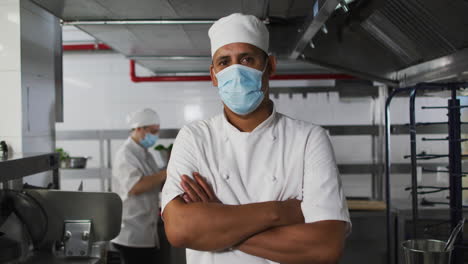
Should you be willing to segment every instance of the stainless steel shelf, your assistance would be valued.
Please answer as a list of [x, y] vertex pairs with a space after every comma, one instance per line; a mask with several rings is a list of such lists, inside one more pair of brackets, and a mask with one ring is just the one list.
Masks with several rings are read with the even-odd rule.
[[84, 168], [82, 169], [60, 169], [60, 174], [61, 180], [68, 179], [75, 179], [82, 180], [97, 179], [100, 181], [100, 185], [101, 191], [111, 191], [112, 179], [112, 173], [110, 168]]
[[[76, 130], [72, 131], [56, 131], [56, 140], [100, 140], [121, 139], [128, 139], [130, 132], [130, 130]], [[160, 138], [174, 138], [177, 136], [179, 129], [161, 129], [159, 133]]]
[[[125, 139], [129, 137], [129, 130], [84, 130], [82, 131], [57, 131], [56, 136], [57, 140], [106, 140]], [[379, 136], [379, 125], [322, 125], [323, 128], [329, 131], [330, 135], [335, 136], [345, 136], [364, 135]], [[437, 124], [435, 125], [417, 127], [417, 134], [445, 134], [448, 132], [446, 124]], [[392, 135], [398, 135], [409, 134], [409, 126], [405, 124], [391, 125], [391, 131]], [[180, 129], [161, 129], [160, 134], [160, 138], [170, 139], [175, 139]], [[462, 130], [462, 133], [468, 133], [468, 124], [461, 126]]]
[[294, 94], [302, 94], [304, 98], [310, 93], [324, 93], [337, 92], [340, 97], [354, 98], [371, 97], [378, 97], [379, 92], [378, 87], [372, 85], [372, 82], [369, 86], [364, 84], [357, 87], [353, 84], [345, 86], [343, 85], [339, 85], [338, 80], [336, 86], [322, 86], [290, 87], [270, 87], [270, 94], [274, 95], [275, 98], [279, 98], [279, 94], [288, 94], [290, 97]]
[[[84, 130], [80, 131], [56, 131], [56, 140], [107, 140], [124, 139], [128, 138], [129, 134], [129, 130]], [[378, 135], [379, 127], [375, 125], [322, 125], [323, 128], [329, 131], [330, 135]], [[179, 129], [160, 129], [160, 138], [173, 139], [178, 135]]]
[[[447, 134], [448, 132], [448, 125], [446, 124], [433, 124], [435, 125], [419, 126], [416, 129], [416, 133], [419, 134]], [[409, 125], [405, 124], [401, 124], [403, 125], [392, 125], [391, 128], [391, 134], [394, 135], [409, 134]], [[461, 127], [461, 133], [468, 133], [468, 124], [462, 124]]]
[[6, 159], [0, 159], [0, 182], [4, 182], [21, 178], [46, 171], [58, 169], [59, 162], [59, 153], [32, 153], [30, 154], [16, 154]]
[[323, 128], [329, 131], [330, 135], [335, 136], [344, 136], [349, 135], [347, 136], [358, 135], [372, 135], [377, 136], [379, 133], [379, 127], [374, 125], [324, 125]]
[[111, 177], [111, 169], [109, 168], [85, 168], [83, 169], [60, 169], [60, 175], [62, 178], [73, 179], [71, 178], [81, 179], [85, 179], [98, 178], [107, 179]]
[[[374, 164], [338, 164], [338, 168], [341, 174], [375, 174], [382, 173], [384, 169], [384, 165]], [[392, 174], [411, 174], [411, 163], [398, 163], [396, 164], [392, 164], [391, 169]], [[436, 170], [440, 167], [445, 167], [449, 164], [445, 163], [430, 163], [426, 162], [424, 163], [422, 162], [417, 165], [426, 169]], [[468, 166], [462, 166], [467, 170], [468, 170]]]

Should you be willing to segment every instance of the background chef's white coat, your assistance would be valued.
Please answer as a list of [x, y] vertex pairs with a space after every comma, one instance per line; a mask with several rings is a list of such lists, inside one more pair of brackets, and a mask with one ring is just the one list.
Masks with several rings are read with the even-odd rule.
[[[348, 210], [330, 141], [325, 130], [318, 126], [290, 118], [273, 110], [273, 114], [252, 132], [241, 132], [229, 123], [223, 114], [204, 121], [196, 122], [182, 128], [176, 139], [168, 167], [168, 175], [162, 194], [162, 210], [173, 199], [184, 192], [180, 185], [180, 175], [185, 174], [191, 176], [193, 172], [199, 172], [212, 186], [218, 198], [225, 204], [235, 205], [276, 200], [286, 200], [292, 198], [302, 200], [301, 206], [306, 224], [323, 220], [339, 220], [350, 222]], [[219, 252], [205, 252], [187, 249], [187, 264], [194, 264], [232, 264], [265, 264], [274, 262], [246, 254], [238, 250]]]
[[137, 195], [133, 195], [129, 196], [128, 193], [139, 180], [143, 177], [151, 175], [159, 171], [154, 159], [147, 149], [141, 146], [129, 137], [119, 149], [116, 153], [112, 174], [113, 173], [112, 188], [121, 198], [123, 202], [123, 212], [121, 229], [120, 233], [112, 242], [125, 246], [138, 247], [159, 247], [159, 240], [157, 228], [157, 223], [159, 218], [158, 197], [159, 188], [155, 188], [154, 190]]

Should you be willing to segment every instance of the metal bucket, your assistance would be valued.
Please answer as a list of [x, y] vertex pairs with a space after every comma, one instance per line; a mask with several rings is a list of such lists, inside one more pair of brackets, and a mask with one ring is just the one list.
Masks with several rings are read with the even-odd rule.
[[403, 242], [402, 245], [404, 253], [405, 263], [408, 264], [449, 264], [452, 250], [444, 251], [446, 243], [445, 241], [425, 239], [420, 239], [418, 240], [408, 240]]

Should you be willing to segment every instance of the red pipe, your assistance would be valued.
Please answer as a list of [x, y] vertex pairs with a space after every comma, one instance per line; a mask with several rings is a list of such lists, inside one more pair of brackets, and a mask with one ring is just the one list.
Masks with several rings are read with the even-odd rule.
[[[135, 64], [134, 60], [130, 60], [130, 77], [133, 82], [164, 82], [187, 81], [211, 81], [211, 77], [209, 75], [187, 76], [137, 76], [135, 69]], [[355, 79], [355, 77], [350, 75], [342, 74], [284, 74], [282, 75], [275, 75], [270, 78], [270, 80], [344, 80]], [[96, 50], [112, 50], [112, 48], [105, 44], [100, 43], [98, 44], [73, 44], [63, 45], [63, 51], [73, 51]]]
[[100, 43], [98, 44], [73, 44], [63, 45], [63, 51], [76, 51], [95, 50], [112, 50], [112, 48], [105, 44]]
[[[130, 59], [130, 77], [133, 82], [161, 82], [184, 81], [211, 81], [211, 77], [207, 75], [197, 76], [148, 76], [142, 77], [136, 75], [135, 66], [135, 61]], [[353, 76], [342, 74], [287, 74], [283, 75], [275, 75], [270, 78], [270, 80], [342, 80], [357, 79]]]
[[[211, 77], [209, 75], [187, 76], [137, 76], [135, 69], [135, 61], [130, 59], [130, 77], [133, 82], [170, 82], [183, 81], [181, 82], [190, 81], [211, 81]], [[343, 74], [284, 74], [282, 75], [275, 75], [270, 78], [270, 80], [340, 80], [355, 79], [355, 77], [349, 75]], [[98, 50], [112, 50], [112, 48], [105, 44], [100, 43], [96, 44], [73, 44], [63, 45], [63, 51], [75, 51]]]

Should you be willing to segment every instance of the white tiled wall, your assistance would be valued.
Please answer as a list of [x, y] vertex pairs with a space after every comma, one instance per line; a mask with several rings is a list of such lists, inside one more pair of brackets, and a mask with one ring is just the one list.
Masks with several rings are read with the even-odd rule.
[[19, 58], [20, 54], [20, 23], [19, 19], [20, 15], [20, 4], [19, 0], [2, 0], [0, 3], [0, 31], [2, 34], [0, 37], [0, 72], [11, 71], [20, 71], [20, 62]]
[[[209, 82], [188, 82], [132, 83], [129, 76], [129, 61], [119, 54], [96, 52], [64, 53], [64, 113], [65, 122], [56, 125], [57, 130], [116, 129], [126, 129], [125, 115], [129, 112], [142, 107], [151, 107], [160, 113], [162, 128], [179, 128], [191, 121], [208, 118], [221, 112], [221, 103], [215, 87]], [[273, 98], [278, 111], [293, 117], [322, 125], [356, 124], [369, 125], [382, 110], [372, 98], [343, 99], [336, 93], [321, 93], [319, 94], [308, 94], [306, 98], [299, 94], [295, 94], [291, 97], [287, 94], [280, 94], [278, 98]], [[372, 157], [371, 136], [334, 136], [332, 140], [338, 162], [343, 164], [364, 163], [371, 163]], [[346, 175], [342, 177], [346, 195], [370, 196], [371, 175]], [[74, 155], [94, 156], [89, 166], [99, 165], [97, 142], [83, 141], [58, 141], [57, 145], [63, 147]], [[392, 162], [409, 162], [402, 157], [409, 153], [409, 136], [393, 136], [392, 141]], [[392, 104], [392, 123], [397, 124], [408, 123], [408, 98], [396, 98]], [[333, 81], [272, 81], [270, 87], [314, 86], [333, 85]], [[392, 194], [405, 198], [409, 194], [402, 189], [409, 184], [409, 175], [394, 175]], [[446, 120], [445, 112], [437, 110], [425, 111], [417, 110], [417, 118], [419, 122]], [[419, 142], [418, 151], [425, 150], [429, 152], [446, 152], [446, 143]], [[422, 105], [443, 105], [447, 103], [445, 98], [435, 97], [431, 98], [418, 98], [417, 103], [418, 110]], [[151, 73], [137, 66], [138, 75], [150, 75]], [[426, 182], [433, 182], [435, 175], [426, 177]], [[113, 152], [118, 146], [118, 142], [114, 142], [112, 146]], [[170, 140], [163, 143], [168, 145]]]
[[0, 124], [0, 136], [19, 137], [21, 134], [21, 88], [20, 90], [21, 82], [21, 75], [20, 71], [5, 71], [0, 73], [0, 78], [2, 82], [0, 89], [0, 97], [2, 101], [0, 105], [0, 113], [2, 113], [2, 116]]
[[[59, 41], [58, 20], [53, 16], [28, 0], [1, 0], [0, 5], [0, 79], [2, 83], [0, 87], [0, 111], [1, 115], [0, 124], [0, 140], [5, 140], [14, 152], [33, 153], [41, 153], [53, 151], [55, 143], [54, 133], [55, 125], [55, 84], [54, 61], [55, 49]], [[31, 184], [46, 186], [51, 180], [50, 173], [44, 173], [24, 180]]]
[[0, 126], [0, 138], [8, 141], [13, 149], [17, 150], [21, 150], [22, 146], [21, 141], [21, 80], [20, 57], [21, 52], [20, 41], [20, 24], [19, 20], [20, 12], [20, 4], [19, 0], [6, 0], [0, 2], [0, 32], [2, 32], [0, 39], [0, 80], [2, 80], [0, 87], [0, 111], [1, 115]]
[[[222, 107], [216, 89], [210, 82], [188, 82], [132, 83], [129, 76], [129, 67], [128, 60], [121, 55], [106, 53], [64, 53], [64, 87], [65, 122], [56, 125], [56, 129], [61, 130], [90, 129], [119, 129], [126, 128], [125, 115], [130, 111], [143, 107], [152, 107], [160, 113], [162, 126], [168, 128], [179, 128], [190, 121], [207, 118], [221, 112]], [[363, 99], [346, 102], [340, 101], [337, 93], [309, 95], [303, 100], [302, 95], [296, 94], [292, 98], [282, 93], [279, 98], [274, 100], [279, 111], [294, 117], [321, 124], [370, 124], [372, 115], [369, 108], [372, 99]], [[272, 81], [272, 86], [286, 86], [323, 85], [323, 81]], [[146, 75], [151, 74], [137, 65], [137, 71], [139, 75]], [[354, 114], [348, 117], [342, 114], [352, 109]]]

